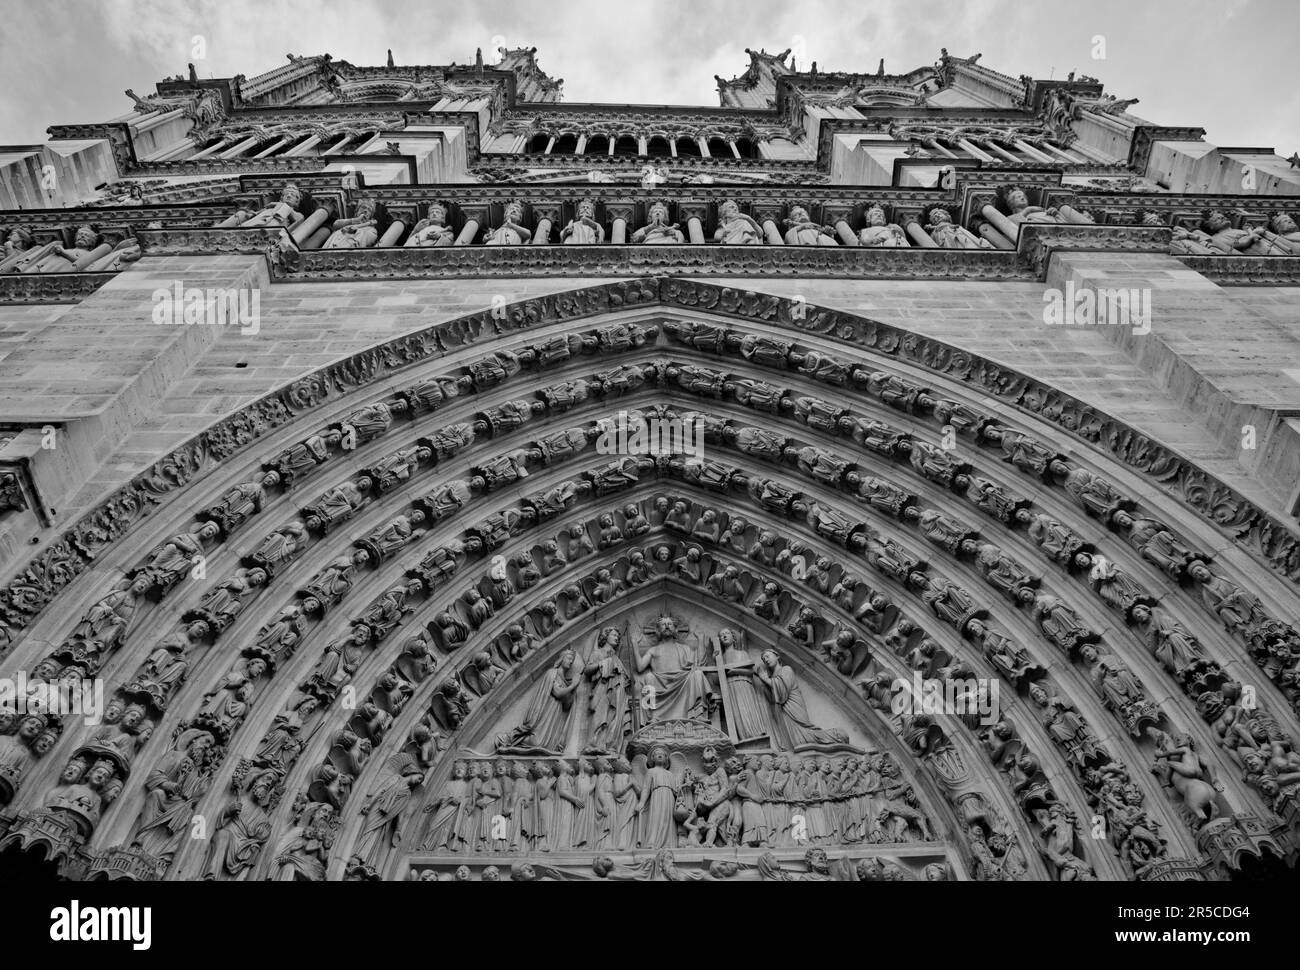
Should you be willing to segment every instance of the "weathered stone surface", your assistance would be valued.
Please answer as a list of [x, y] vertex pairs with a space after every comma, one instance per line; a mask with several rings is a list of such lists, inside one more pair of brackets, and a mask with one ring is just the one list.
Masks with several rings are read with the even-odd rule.
[[[1260, 193], [1196, 202], [1245, 216], [1190, 222], [1181, 192], [1125, 192], [1172, 152], [1187, 179], [1220, 154], [1194, 131], [1142, 125], [1095, 81], [1021, 82], [949, 54], [911, 75], [798, 73], [783, 54], [753, 53], [746, 77], [718, 83], [723, 112], [625, 107], [554, 111], [560, 87], [520, 48], [489, 72], [295, 58], [267, 74], [201, 86], [167, 80], [120, 125], [55, 126], [51, 145], [117, 169], [108, 189], [31, 212], [31, 151], [0, 170], [0, 548], [0, 675], [65, 686], [98, 677], [108, 702], [94, 725], [71, 713], [0, 709], [0, 860], [39, 851], [70, 878], [265, 880], [1219, 880], [1250, 866], [1283, 868], [1300, 834], [1300, 676], [1296, 309], [1287, 180], [1276, 165]], [[1065, 324], [1078, 294], [1136, 291], [1123, 322]], [[1006, 164], [950, 170], [926, 145]], [[186, 838], [195, 815], [211, 822], [204, 838]]]

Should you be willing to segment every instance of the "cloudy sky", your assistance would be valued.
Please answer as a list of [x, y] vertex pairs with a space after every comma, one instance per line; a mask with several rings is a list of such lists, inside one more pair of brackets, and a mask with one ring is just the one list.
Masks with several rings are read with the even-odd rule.
[[0, 42], [6, 89], [0, 104], [0, 144], [42, 143], [48, 124], [102, 121], [130, 110], [123, 89], [149, 94], [160, 78], [183, 72], [192, 60], [201, 77], [252, 76], [285, 62], [285, 54], [329, 53], [357, 64], [382, 65], [390, 46], [398, 63], [471, 63], [479, 46], [490, 64], [497, 46], [536, 46], [541, 67], [564, 80], [565, 101], [717, 105], [715, 74], [730, 78], [746, 67], [745, 47], [794, 50], [800, 68], [874, 71], [881, 56], [892, 73], [933, 62], [945, 45], [954, 54], [984, 53], [981, 63], [1013, 76], [1062, 77], [1072, 70], [1098, 77], [1113, 95], [1141, 99], [1133, 113], [1158, 124], [1203, 126], [1215, 145], [1276, 147], [1284, 156], [1300, 149], [1300, 84], [1296, 84], [1294, 44], [1300, 33], [1300, 3], [1291, 0], [692, 0], [478, 0], [474, 3], [414, 0], [6, 0]]

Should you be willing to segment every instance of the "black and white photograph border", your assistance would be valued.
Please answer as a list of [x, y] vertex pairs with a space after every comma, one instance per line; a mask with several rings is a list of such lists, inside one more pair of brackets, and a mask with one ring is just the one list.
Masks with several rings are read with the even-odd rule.
[[[147, 884], [295, 882], [867, 882], [1130, 883], [1125, 890], [1046, 889], [1095, 895], [1104, 935], [1178, 916], [1159, 894], [1295, 881], [1300, 822], [1300, 105], [1290, 71], [1300, 8], [1286, 2], [755, 2], [603, 4], [63, 1], [3, 5], [0, 187], [0, 880], [33, 888], [84, 883], [84, 897], [51, 914], [51, 940], [135, 939], [92, 906], [92, 893]], [[1220, 894], [1211, 920], [1171, 932], [1252, 936], [1246, 906]]]

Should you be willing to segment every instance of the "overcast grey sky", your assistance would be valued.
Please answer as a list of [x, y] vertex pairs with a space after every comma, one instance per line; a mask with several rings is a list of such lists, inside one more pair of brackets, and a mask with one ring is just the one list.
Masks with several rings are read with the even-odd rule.
[[[1287, 155], [1300, 149], [1300, 90], [1294, 70], [1296, 37], [1300, 37], [1300, 3], [1295, 0], [732, 0], [572, 0], [568, 3], [532, 0], [189, 0], [0, 0], [0, 58], [7, 88], [0, 104], [0, 144], [39, 144], [49, 124], [102, 121], [130, 110], [124, 88], [147, 94], [162, 77], [184, 72], [192, 60], [202, 77], [252, 76], [285, 62], [285, 56], [326, 52], [357, 64], [382, 65], [390, 46], [398, 63], [470, 63], [478, 46], [491, 64], [496, 46], [537, 46], [540, 66], [564, 80], [564, 101], [717, 105], [715, 74], [730, 78], [747, 65], [744, 47], [794, 48], [801, 70], [815, 59], [821, 69], [874, 71], [881, 56], [892, 73], [933, 62], [945, 45], [955, 55], [983, 52], [982, 64], [1014, 76], [1061, 77], [1073, 70], [1098, 77], [1111, 94], [1142, 99], [1133, 112], [1157, 124], [1203, 126], [1210, 141], [1223, 146], [1267, 146]], [[1093, 59], [1096, 37], [1104, 38], [1104, 59]], [[195, 38], [203, 38], [206, 57], [193, 56]]]

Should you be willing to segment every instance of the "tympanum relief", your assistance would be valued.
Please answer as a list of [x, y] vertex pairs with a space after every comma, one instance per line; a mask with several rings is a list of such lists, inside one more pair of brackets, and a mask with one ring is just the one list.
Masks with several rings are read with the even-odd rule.
[[[508, 856], [495, 866], [519, 878], [522, 865], [549, 878], [672, 879], [678, 867], [685, 878], [829, 878], [833, 867], [845, 878], [877, 877], [873, 866], [888, 864], [879, 846], [908, 846], [948, 873], [933, 825], [890, 756], [852, 739], [844, 717], [809, 689], [776, 649], [748, 647], [744, 629], [720, 624], [675, 599], [665, 599], [670, 609], [633, 613], [588, 635], [567, 640], [538, 668], [525, 696], [500, 718], [507, 729], [488, 735], [489, 747], [457, 749], [448, 776], [423, 807], [411, 878], [467, 878], [459, 870], [473, 859], [470, 878], [484, 878], [493, 856]], [[845, 850], [864, 845], [874, 849], [860, 875]], [[823, 848], [836, 848], [834, 866]]]

